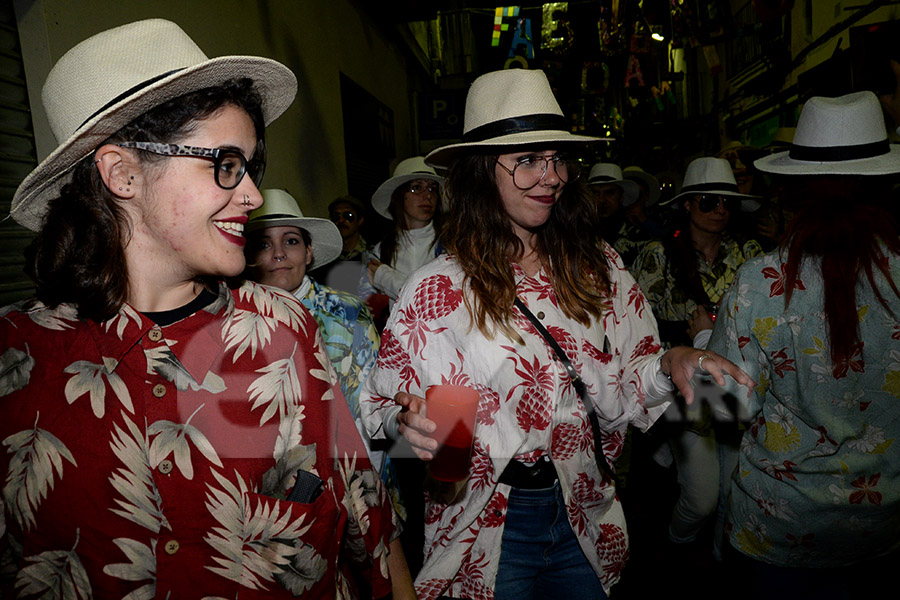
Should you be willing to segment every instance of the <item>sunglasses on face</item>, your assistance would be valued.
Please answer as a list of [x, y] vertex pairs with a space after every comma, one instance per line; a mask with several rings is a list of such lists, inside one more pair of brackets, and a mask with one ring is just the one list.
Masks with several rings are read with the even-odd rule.
[[695, 197], [700, 211], [706, 213], [716, 210], [721, 203], [727, 211], [733, 213], [739, 210], [741, 205], [741, 198], [727, 197], [716, 195], [700, 195], [699, 197]]
[[214, 165], [214, 178], [217, 185], [222, 189], [231, 190], [239, 185], [245, 174], [249, 174], [255, 185], [260, 187], [266, 165], [264, 160], [256, 158], [249, 160], [239, 151], [231, 149], [217, 148], [213, 149], [193, 146], [185, 146], [173, 144], [134, 141], [118, 143], [119, 147], [135, 149], [165, 156], [199, 158], [212, 160]]
[[358, 216], [356, 212], [350, 211], [331, 211], [329, 214], [330, 219], [332, 222], [336, 222], [342, 219], [348, 223], [353, 223]]

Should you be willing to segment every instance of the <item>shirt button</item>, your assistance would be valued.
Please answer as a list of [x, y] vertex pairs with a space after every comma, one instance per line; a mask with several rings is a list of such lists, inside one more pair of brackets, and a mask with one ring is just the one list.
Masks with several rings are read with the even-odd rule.
[[543, 311], [539, 311], [536, 315], [539, 320], [543, 320], [545, 316], [544, 312]]
[[151, 329], [148, 334], [149, 339], [154, 342], [158, 342], [162, 339], [163, 335], [161, 330], [157, 329]]
[[156, 384], [152, 389], [152, 394], [158, 398], [162, 398], [166, 393], [166, 387], [162, 384]]
[[180, 547], [179, 543], [175, 540], [169, 540], [164, 547], [165, 552], [170, 555], [177, 553]]
[[501, 510], [497, 509], [495, 509], [493, 513], [495, 517], [501, 517], [503, 513], [502, 512]]
[[158, 468], [159, 472], [163, 474], [169, 474], [173, 469], [173, 465], [172, 461], [168, 460], [164, 460], [159, 463]]

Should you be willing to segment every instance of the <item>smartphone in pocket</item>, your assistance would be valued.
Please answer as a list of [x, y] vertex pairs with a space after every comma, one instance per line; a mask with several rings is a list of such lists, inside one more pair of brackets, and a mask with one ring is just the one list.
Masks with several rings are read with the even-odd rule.
[[324, 489], [324, 482], [314, 474], [300, 469], [297, 473], [297, 478], [295, 484], [287, 498], [290, 501], [302, 503], [312, 503], [320, 496]]

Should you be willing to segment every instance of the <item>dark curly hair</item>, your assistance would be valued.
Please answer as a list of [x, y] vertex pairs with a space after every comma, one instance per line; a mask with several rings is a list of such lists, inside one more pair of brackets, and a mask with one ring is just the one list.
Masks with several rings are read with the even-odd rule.
[[[129, 296], [128, 270], [124, 252], [131, 233], [124, 209], [106, 187], [94, 163], [92, 152], [73, 167], [71, 181], [63, 187], [59, 196], [51, 200], [40, 231], [25, 250], [26, 272], [34, 281], [37, 299], [52, 308], [66, 302], [77, 308], [78, 317], [102, 322], [114, 316]], [[264, 155], [265, 147], [262, 102], [249, 79], [242, 78], [186, 94], [153, 108], [135, 119], [101, 144], [135, 141], [177, 143], [190, 135], [199, 124], [225, 106], [232, 105], [247, 111], [254, 124], [258, 141], [257, 156]], [[135, 152], [142, 164], [158, 163], [169, 158], [146, 152]]]

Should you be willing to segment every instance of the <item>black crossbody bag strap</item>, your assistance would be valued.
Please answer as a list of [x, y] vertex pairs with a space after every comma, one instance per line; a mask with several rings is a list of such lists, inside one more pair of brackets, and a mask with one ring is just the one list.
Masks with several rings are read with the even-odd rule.
[[589, 418], [595, 443], [595, 459], [601, 471], [615, 483], [616, 481], [615, 473], [610, 464], [607, 460], [603, 451], [603, 437], [594, 407], [587, 395], [586, 385], [565, 352], [547, 330], [518, 297], [515, 300], [515, 305], [545, 339], [564, 366], [576, 391], [581, 399]]

